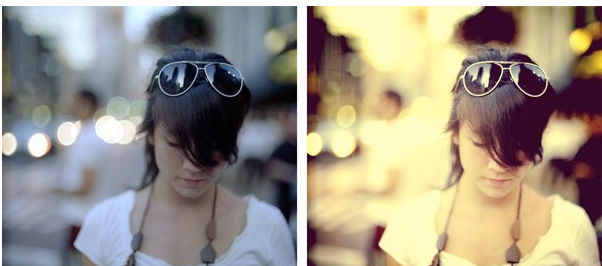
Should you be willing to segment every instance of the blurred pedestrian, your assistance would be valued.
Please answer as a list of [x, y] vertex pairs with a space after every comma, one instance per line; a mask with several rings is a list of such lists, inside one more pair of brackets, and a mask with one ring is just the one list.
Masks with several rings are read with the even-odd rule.
[[70, 224], [74, 226], [71, 238], [73, 241], [82, 223], [87, 212], [101, 199], [97, 189], [101, 177], [101, 173], [106, 166], [104, 163], [109, 152], [107, 143], [102, 140], [96, 133], [95, 128], [95, 122], [93, 118], [98, 106], [98, 98], [89, 88], [83, 88], [75, 94], [71, 106], [71, 111], [74, 117], [80, 123], [79, 131], [75, 140], [72, 144], [66, 147], [66, 151], [63, 155], [62, 173], [53, 191], [64, 195], [63, 199], [60, 206], [60, 211], [64, 219]]
[[259, 200], [252, 195], [241, 198], [228, 190], [217, 182], [227, 167], [237, 160], [237, 137], [249, 108], [251, 95], [239, 70], [218, 54], [184, 48], [175, 50], [168, 55], [158, 60], [147, 90], [148, 106], [139, 132], [146, 134], [147, 169], [140, 189], [127, 191], [97, 205], [88, 215], [75, 245], [84, 255], [84, 265], [216, 265], [295, 265], [295, 261], [292, 238], [284, 217], [278, 209]]
[[441, 190], [433, 190], [404, 204], [396, 210], [389, 221], [380, 245], [387, 254], [389, 265], [515, 265], [600, 265], [594, 229], [584, 209], [557, 196], [545, 197], [523, 183], [533, 166], [542, 160], [541, 137], [554, 107], [556, 95], [543, 69], [525, 55], [495, 48], [481, 50], [464, 60], [452, 93], [454, 97], [451, 115], [447, 128], [452, 136], [452, 172], [448, 188]]
[[266, 164], [266, 174], [271, 178], [278, 188], [276, 201], [278, 206], [283, 213], [286, 219], [289, 220], [291, 215], [294, 210], [296, 201], [296, 191], [295, 191], [297, 176], [296, 172], [297, 168], [297, 123], [296, 106], [291, 106], [288, 110], [287, 114], [283, 122], [283, 128], [285, 132], [285, 138], [274, 150], [270, 158]]

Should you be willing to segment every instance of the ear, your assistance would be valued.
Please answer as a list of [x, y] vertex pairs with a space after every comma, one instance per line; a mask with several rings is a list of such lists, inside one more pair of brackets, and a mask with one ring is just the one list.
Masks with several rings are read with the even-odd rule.
[[459, 138], [457, 133], [453, 133], [452, 136], [452, 140], [455, 145], [459, 145]]
[[146, 137], [148, 142], [149, 142], [151, 146], [154, 146], [154, 134], [153, 134], [149, 132]]

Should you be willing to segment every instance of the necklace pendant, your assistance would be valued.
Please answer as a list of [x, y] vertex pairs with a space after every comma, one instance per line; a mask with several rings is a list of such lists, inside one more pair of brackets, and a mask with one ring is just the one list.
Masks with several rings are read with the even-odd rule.
[[439, 235], [436, 246], [438, 251], [443, 251], [446, 245], [447, 240], [448, 236], [446, 231], [445, 231]]
[[143, 237], [141, 232], [137, 232], [133, 237], [131, 243], [131, 247], [133, 251], [137, 251], [140, 250], [142, 239]]
[[134, 256], [135, 256], [133, 252], [129, 257], [127, 262], [126, 265], [127, 266], [135, 266], [135, 260]]
[[201, 254], [201, 262], [204, 263], [214, 263], [214, 262], [216, 258], [216, 253], [210, 242], [202, 249]]
[[509, 263], [517, 263], [519, 262], [521, 257], [521, 253], [517, 246], [516, 247], [516, 243], [515, 242], [512, 246], [507, 249], [506, 254], [506, 261]]
[[440, 265], [440, 261], [439, 254], [438, 252], [433, 258], [433, 260], [431, 264], [431, 266], [438, 266]]

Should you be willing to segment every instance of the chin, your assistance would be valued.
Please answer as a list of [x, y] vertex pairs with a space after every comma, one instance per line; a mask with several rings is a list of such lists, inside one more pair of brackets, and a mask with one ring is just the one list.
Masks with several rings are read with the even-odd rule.
[[200, 187], [196, 188], [180, 187], [175, 187], [176, 192], [181, 196], [185, 198], [192, 199], [197, 198], [203, 195], [209, 190], [210, 186], [208, 185]]
[[498, 199], [503, 198], [510, 194], [511, 191], [516, 187], [519, 182], [513, 181], [512, 182], [502, 186], [492, 186], [488, 181], [484, 180], [484, 182], [480, 184], [479, 189], [480, 189], [482, 193], [491, 198], [493, 198]]

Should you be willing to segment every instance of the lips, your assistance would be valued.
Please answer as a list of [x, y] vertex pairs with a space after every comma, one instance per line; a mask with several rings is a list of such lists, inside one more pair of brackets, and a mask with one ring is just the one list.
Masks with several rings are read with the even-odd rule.
[[187, 187], [188, 186], [196, 186], [200, 184], [206, 180], [204, 179], [186, 178], [181, 178], [181, 179]]
[[486, 179], [488, 183], [495, 187], [501, 187], [505, 185], [510, 181], [513, 179], [499, 179], [489, 178], [485, 178], [485, 181]]

